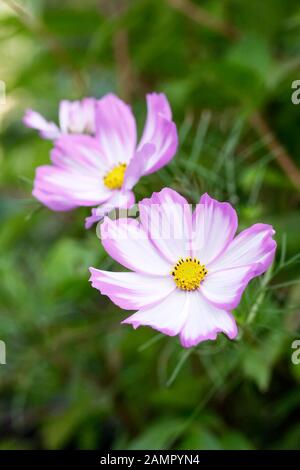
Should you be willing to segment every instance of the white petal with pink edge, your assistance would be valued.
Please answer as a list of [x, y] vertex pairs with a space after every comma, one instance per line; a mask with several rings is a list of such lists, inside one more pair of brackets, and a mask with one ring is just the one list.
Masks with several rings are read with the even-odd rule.
[[172, 292], [175, 288], [173, 281], [168, 277], [163, 277], [144, 275], [139, 273], [127, 272], [111, 272], [99, 270], [94, 268], [90, 268], [91, 276], [90, 280], [93, 287], [99, 290], [103, 295], [107, 295], [115, 304], [124, 309], [129, 310], [135, 310], [149, 306], [161, 301]]
[[23, 123], [28, 127], [38, 130], [42, 138], [53, 140], [51, 139], [56, 139], [61, 135], [61, 131], [55, 123], [47, 121], [41, 114], [30, 109], [25, 112], [23, 119]]
[[61, 129], [64, 134], [71, 133], [83, 134], [86, 133], [90, 134], [94, 134], [95, 130], [95, 109], [97, 101], [93, 98], [85, 98], [80, 101], [75, 101], [61, 100], [59, 108], [59, 120]]
[[180, 340], [182, 345], [187, 348], [195, 346], [203, 341], [216, 339], [218, 333], [225, 333], [230, 339], [234, 339], [238, 333], [237, 326], [234, 318], [231, 313], [217, 308], [205, 299], [199, 291], [188, 292], [189, 300], [189, 309], [187, 318], [180, 333]]
[[33, 196], [39, 201], [43, 204], [50, 209], [54, 211], [67, 211], [72, 210], [78, 207], [78, 205], [70, 201], [68, 196], [62, 195], [64, 194], [59, 194], [48, 192], [42, 189], [35, 188], [32, 192]]
[[[63, 195], [71, 204], [86, 206], [98, 204], [105, 201], [110, 197], [111, 193], [101, 182], [99, 179], [94, 176], [72, 172], [53, 166], [46, 166], [39, 166], [36, 171], [36, 175], [34, 183], [34, 190], [45, 191], [50, 194]], [[35, 196], [36, 192], [33, 193]]]
[[100, 145], [95, 138], [85, 135], [65, 135], [56, 140], [54, 148], [51, 153], [51, 159], [54, 164], [61, 168], [83, 174], [90, 174], [94, 176], [98, 175], [98, 176], [103, 178], [109, 170], [109, 163], [105, 158], [102, 152]]
[[181, 331], [189, 313], [189, 298], [188, 293], [179, 290], [175, 290], [162, 301], [152, 307], [143, 309], [124, 320], [122, 323], [130, 324], [135, 328], [142, 326], [149, 326], [169, 336], [175, 336]]
[[[146, 160], [145, 165], [143, 172], [144, 175], [147, 175], [159, 170], [159, 169], [168, 164], [170, 160], [174, 157], [178, 146], [178, 139], [176, 126], [173, 121], [169, 121], [158, 115], [156, 118], [156, 128], [155, 133], [149, 141], [144, 143], [150, 143], [155, 146], [155, 150], [151, 156]], [[138, 147], [141, 149], [142, 145]]]
[[124, 266], [137, 272], [155, 275], [165, 275], [170, 273], [172, 267], [160, 254], [156, 248], [149, 239], [143, 228], [136, 219], [124, 218], [113, 221], [106, 217], [101, 227], [101, 237], [102, 243], [105, 249], [111, 257]]
[[157, 116], [160, 116], [169, 121], [173, 120], [172, 119], [172, 113], [171, 108], [166, 96], [162, 93], [151, 93], [146, 95], [147, 107], [147, 115], [144, 129], [142, 137], [139, 144], [139, 147], [142, 147], [145, 143], [150, 142], [155, 135], [157, 131]]
[[176, 263], [180, 257], [186, 257], [191, 255], [190, 243], [192, 223], [191, 208], [185, 199], [175, 191], [169, 188], [165, 188], [161, 191], [153, 194], [151, 198], [142, 200], [139, 204], [140, 218], [144, 229], [163, 257], [172, 264]]
[[205, 193], [201, 198], [193, 214], [193, 254], [204, 264], [208, 264], [218, 257], [226, 248], [233, 238], [237, 228], [238, 222], [236, 212], [228, 202], [220, 202], [211, 198]]
[[142, 137], [138, 146], [138, 151], [147, 143], [155, 144], [155, 152], [147, 159], [143, 170], [143, 174], [149, 174], [157, 170], [168, 163], [172, 159], [176, 152], [178, 144], [178, 139], [176, 127], [172, 120], [172, 112], [168, 100], [164, 94], [151, 93], [147, 95], [147, 116], [145, 126]]
[[209, 266], [209, 269], [215, 270], [219, 270], [248, 265], [253, 265], [253, 275], [257, 276], [265, 272], [273, 261], [276, 249], [276, 241], [272, 238], [275, 232], [272, 226], [265, 224], [256, 224], [241, 232], [229, 245], [224, 253]]
[[104, 155], [108, 159], [111, 167], [121, 163], [128, 163], [134, 154], [136, 143], [136, 126], [135, 119], [129, 106], [113, 94], [108, 94], [98, 101], [96, 109], [96, 134]]
[[94, 224], [100, 221], [114, 209], [121, 209], [128, 208], [128, 209], [132, 207], [135, 201], [135, 196], [133, 191], [125, 190], [114, 190], [110, 198], [100, 206], [92, 209], [90, 216], [85, 219], [85, 228], [89, 229]]
[[239, 304], [242, 294], [248, 283], [253, 278], [253, 265], [245, 266], [212, 272], [209, 271], [203, 282], [201, 284], [200, 289], [205, 298], [220, 308], [230, 310], [235, 308]]
[[155, 150], [155, 145], [151, 144], [145, 144], [141, 149], [136, 152], [134, 156], [131, 160], [126, 170], [124, 179], [123, 188], [126, 189], [132, 189], [139, 179], [144, 175], [144, 171], [147, 165], [148, 159], [154, 154]]

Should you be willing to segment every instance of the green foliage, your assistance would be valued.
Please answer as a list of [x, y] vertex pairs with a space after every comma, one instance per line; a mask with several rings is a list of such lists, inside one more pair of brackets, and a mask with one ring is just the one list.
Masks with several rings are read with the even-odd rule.
[[[0, 79], [6, 82], [7, 104], [1, 106], [0, 178], [0, 338], [7, 344], [7, 365], [0, 365], [0, 449], [43, 448], [214, 449], [299, 448], [300, 429], [298, 423], [300, 367], [291, 363], [291, 342], [299, 336], [299, 288], [300, 216], [299, 195], [266, 146], [266, 139], [256, 134], [249, 124], [249, 114], [262, 108], [271, 126], [300, 168], [299, 108], [290, 104], [291, 82], [299, 77], [300, 9], [297, 0], [275, 0], [245, 2], [241, 0], [195, 2], [221, 20], [234, 24], [242, 33], [236, 41], [226, 39], [175, 10], [164, 0], [131, 0], [111, 8], [110, 1], [37, 1], [20, 2], [33, 18], [24, 21], [0, 2], [0, 44], [1, 60]], [[128, 32], [129, 50], [128, 65], [133, 71], [133, 104], [141, 128], [145, 115], [144, 92], [154, 90], [167, 92], [181, 136], [178, 155], [166, 168], [140, 181], [136, 188], [137, 198], [145, 197], [165, 186], [173, 187], [195, 204], [204, 190], [217, 198], [229, 200], [236, 206], [242, 228], [260, 221], [274, 224], [279, 249], [275, 265], [262, 279], [252, 281], [235, 313], [241, 333], [234, 343], [221, 336], [214, 342], [206, 342], [187, 352], [181, 348], [177, 339], [163, 336], [148, 328], [132, 329], [119, 323], [126, 314], [88, 285], [88, 266], [119, 269], [106, 255], [93, 229], [87, 233], [82, 224], [89, 211], [84, 209], [68, 213], [51, 213], [30, 196], [35, 168], [48, 161], [51, 145], [23, 126], [21, 120], [27, 106], [38, 110], [56, 121], [58, 100], [91, 95], [100, 96], [108, 91], [130, 94], [129, 80], [122, 81], [119, 72], [124, 65], [115, 50], [115, 37], [120, 30]]]

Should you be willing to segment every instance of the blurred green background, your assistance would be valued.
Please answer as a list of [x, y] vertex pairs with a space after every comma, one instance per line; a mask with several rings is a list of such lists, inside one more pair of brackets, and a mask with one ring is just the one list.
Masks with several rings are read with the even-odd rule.
[[[299, 269], [300, 235], [300, 107], [291, 103], [291, 83], [300, 77], [300, 5], [298, 0], [208, 0], [124, 0], [6, 1], [0, 0], [0, 78], [6, 84], [6, 103], [0, 104], [0, 339], [6, 342], [7, 365], [0, 365], [0, 449], [7, 449], [125, 449], [223, 449], [300, 448], [300, 366], [292, 363], [292, 342], [299, 337], [300, 315]], [[181, 348], [177, 338], [163, 337], [147, 327], [135, 331], [119, 322], [127, 315], [89, 286], [88, 266], [117, 269], [104, 252], [94, 230], [85, 231], [83, 222], [90, 210], [80, 209], [66, 214], [49, 212], [30, 196], [36, 166], [48, 162], [51, 144], [23, 126], [21, 119], [27, 106], [37, 110], [52, 120], [56, 120], [59, 100], [99, 96], [113, 90], [132, 104], [141, 129], [145, 116], [145, 92], [164, 91], [170, 100], [180, 135], [180, 146], [177, 156], [167, 168], [140, 181], [136, 189], [137, 199], [170, 185], [195, 203], [205, 190], [215, 197], [230, 201], [237, 207], [241, 229], [255, 222], [272, 222], [277, 232], [278, 251], [274, 269], [261, 279], [252, 281], [235, 313], [240, 329], [239, 340], [231, 342], [221, 335], [216, 342], [206, 342], [187, 352]]]

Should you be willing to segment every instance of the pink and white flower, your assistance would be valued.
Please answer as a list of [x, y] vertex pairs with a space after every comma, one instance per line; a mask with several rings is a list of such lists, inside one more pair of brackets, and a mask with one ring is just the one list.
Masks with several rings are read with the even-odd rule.
[[24, 116], [23, 122], [27, 127], [35, 129], [39, 131], [41, 137], [47, 139], [54, 140], [63, 135], [72, 134], [86, 134], [93, 135], [95, 132], [95, 113], [97, 100], [93, 98], [85, 98], [80, 101], [75, 101], [61, 100], [59, 107], [59, 126], [52, 122], [47, 121], [41, 114], [28, 108]]
[[34, 185], [33, 195], [45, 205], [54, 211], [63, 211], [73, 209], [80, 206], [101, 206], [92, 210], [92, 215], [85, 220], [87, 228], [100, 219], [113, 208], [129, 208], [134, 204], [135, 198], [132, 189], [139, 179], [143, 176], [153, 173], [168, 163], [175, 155], [177, 148], [177, 134], [176, 127], [173, 121], [170, 107], [165, 95], [154, 93], [147, 95], [147, 115], [146, 122], [142, 136], [137, 145], [136, 123], [130, 107], [113, 94], [108, 94], [98, 101], [96, 109], [95, 137], [84, 135], [65, 135], [58, 138], [55, 142], [55, 146], [51, 154], [52, 165], [41, 166], [37, 169]]
[[140, 221], [128, 218], [113, 221], [106, 217], [101, 227], [101, 236], [103, 245], [108, 255], [132, 272], [111, 272], [90, 268], [92, 286], [111, 299], [116, 305], [126, 310], [138, 310], [122, 322], [130, 324], [135, 328], [145, 324], [169, 336], [179, 335], [181, 343], [184, 347], [192, 347], [205, 340], [214, 340], [221, 331], [231, 339], [235, 338], [238, 332], [236, 323], [231, 311], [238, 306], [243, 292], [250, 280], [266, 271], [273, 260], [277, 244], [273, 239], [274, 231], [272, 226], [258, 223], [235, 236], [238, 224], [237, 215], [232, 206], [226, 202], [218, 202], [206, 194], [202, 196], [193, 213], [185, 199], [173, 190], [166, 188], [158, 193], [153, 193], [151, 198], [142, 200], [139, 204]]

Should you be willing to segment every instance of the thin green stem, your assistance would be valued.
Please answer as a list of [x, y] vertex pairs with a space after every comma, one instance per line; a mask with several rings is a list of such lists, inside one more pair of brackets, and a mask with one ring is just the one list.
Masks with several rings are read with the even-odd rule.
[[164, 337], [164, 335], [159, 333], [159, 334], [156, 335], [139, 347], [138, 350], [139, 352], [143, 352], [144, 351]]
[[177, 376], [185, 362], [191, 354], [193, 352], [193, 348], [190, 348], [190, 349], [183, 351], [179, 360], [176, 366], [166, 384], [167, 387], [171, 386], [172, 384], [175, 380]]

